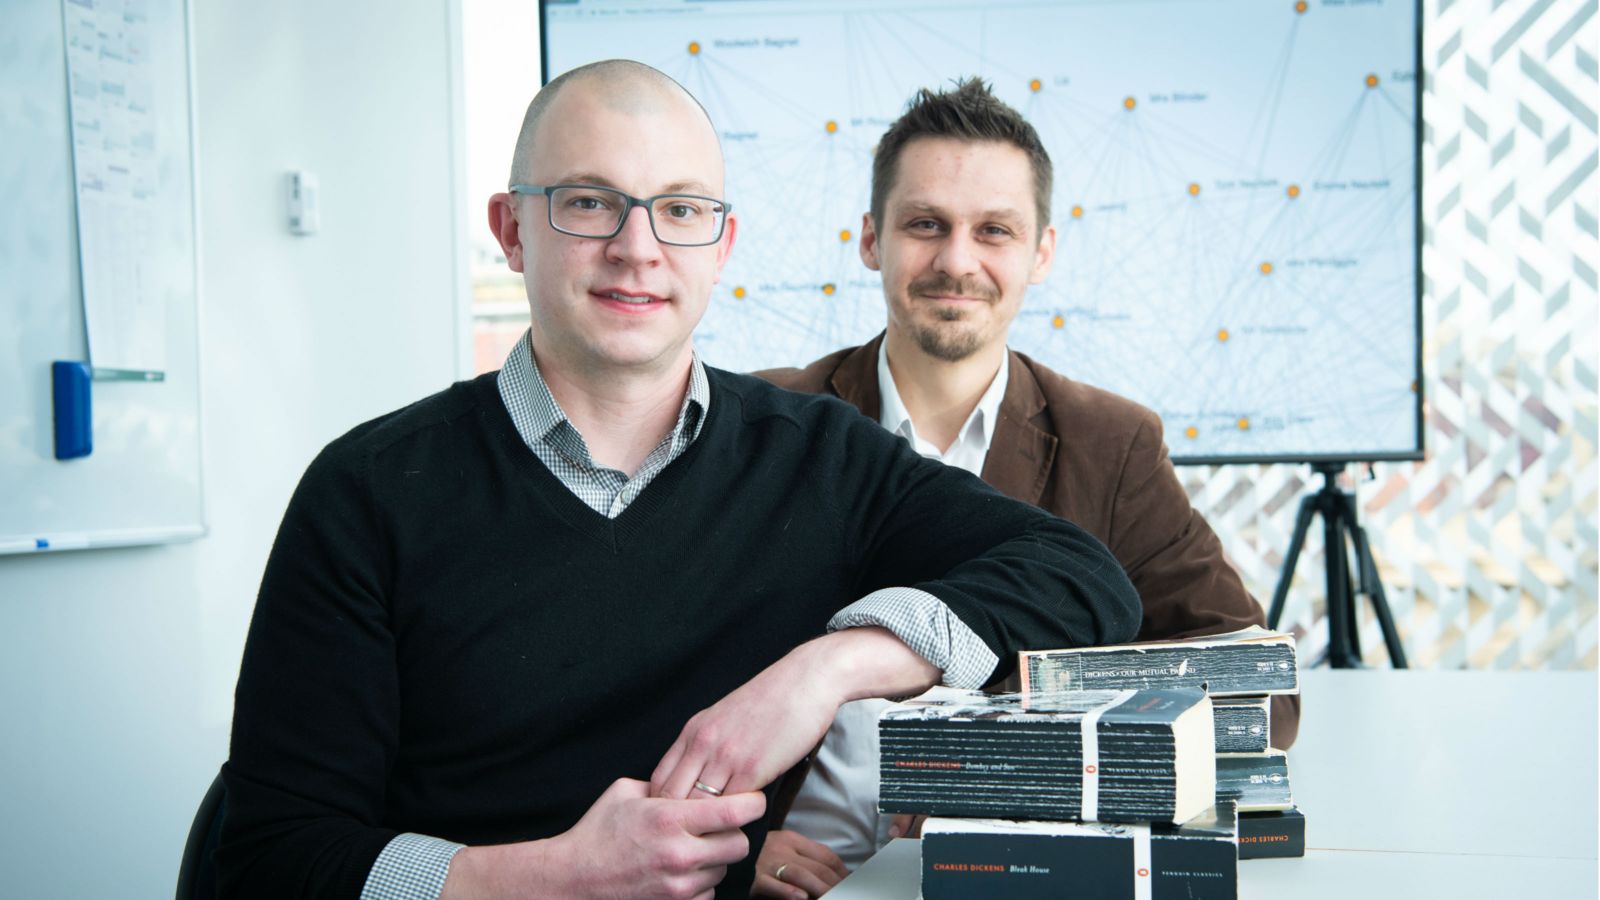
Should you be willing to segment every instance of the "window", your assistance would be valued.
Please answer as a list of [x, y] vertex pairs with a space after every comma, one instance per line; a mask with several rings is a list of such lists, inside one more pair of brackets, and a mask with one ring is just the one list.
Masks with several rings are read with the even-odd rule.
[[470, 300], [472, 371], [476, 374], [497, 369], [529, 323], [528, 303], [521, 276], [507, 268], [498, 243], [488, 226], [487, 201], [492, 194], [506, 189], [513, 150], [527, 104], [540, 87], [540, 42], [538, 4], [529, 0], [464, 0], [462, 5], [463, 69], [467, 201], [466, 208]]

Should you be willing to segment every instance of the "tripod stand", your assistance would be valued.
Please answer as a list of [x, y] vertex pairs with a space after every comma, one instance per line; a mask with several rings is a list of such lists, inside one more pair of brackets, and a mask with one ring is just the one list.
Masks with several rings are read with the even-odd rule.
[[[1328, 662], [1331, 668], [1357, 668], [1362, 666], [1357, 625], [1357, 593], [1368, 595], [1380, 626], [1392, 665], [1396, 668], [1407, 668], [1404, 651], [1363, 529], [1358, 525], [1354, 495], [1341, 490], [1336, 482], [1346, 463], [1338, 462], [1313, 463], [1314, 471], [1326, 479], [1320, 491], [1302, 498], [1284, 568], [1277, 585], [1268, 618], [1269, 628], [1277, 629], [1296, 565], [1313, 516], [1321, 513], [1324, 525], [1325, 563], [1329, 631]], [[1346, 540], [1355, 553], [1356, 583], [1352, 583]]]

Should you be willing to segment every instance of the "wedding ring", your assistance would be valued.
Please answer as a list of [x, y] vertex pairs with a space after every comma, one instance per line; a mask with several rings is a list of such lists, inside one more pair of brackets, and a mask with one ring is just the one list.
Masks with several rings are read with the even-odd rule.
[[697, 780], [694, 784], [694, 788], [699, 790], [714, 797], [719, 797], [723, 795], [723, 790], [711, 787], [703, 782]]
[[783, 881], [783, 874], [787, 867], [787, 863], [786, 863], [779, 866], [774, 873], [774, 877], [779, 881]]

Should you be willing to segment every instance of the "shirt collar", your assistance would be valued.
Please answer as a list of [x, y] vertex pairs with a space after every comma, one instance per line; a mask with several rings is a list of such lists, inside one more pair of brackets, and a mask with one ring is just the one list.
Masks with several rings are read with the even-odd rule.
[[[1003, 359], [993, 380], [957, 434], [956, 443], [975, 442], [986, 455], [991, 444], [1001, 405], [1009, 379], [1009, 353]], [[878, 357], [878, 376], [881, 402], [880, 423], [887, 429], [917, 445], [917, 437], [914, 424], [899, 393], [887, 360], [887, 340], [880, 342]]]
[[[497, 385], [518, 433], [530, 447], [546, 439], [564, 423], [576, 432], [543, 378], [531, 348], [531, 329], [526, 331], [511, 350], [497, 378]], [[689, 384], [672, 433], [686, 436], [686, 442], [691, 443], [697, 438], [704, 423], [710, 402], [709, 380], [703, 363], [696, 353], [692, 359]]]

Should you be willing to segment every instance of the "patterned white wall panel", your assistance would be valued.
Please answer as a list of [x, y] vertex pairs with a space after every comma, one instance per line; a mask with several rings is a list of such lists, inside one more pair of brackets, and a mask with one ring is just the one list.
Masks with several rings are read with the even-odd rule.
[[[1424, 353], [1427, 458], [1419, 463], [1380, 464], [1353, 487], [1412, 666], [1453, 668], [1595, 668], [1597, 585], [1597, 271], [1600, 267], [1597, 189], [1597, 0], [1429, 0], [1424, 7], [1423, 195]], [[1183, 470], [1194, 503], [1210, 518], [1253, 592], [1268, 603], [1282, 567], [1300, 497], [1318, 486], [1307, 466], [1242, 466]], [[1303, 650], [1313, 657], [1327, 644], [1320, 519], [1299, 562], [1282, 623], [1305, 631]], [[1387, 664], [1370, 606], [1362, 611], [1360, 638], [1368, 663]]]

